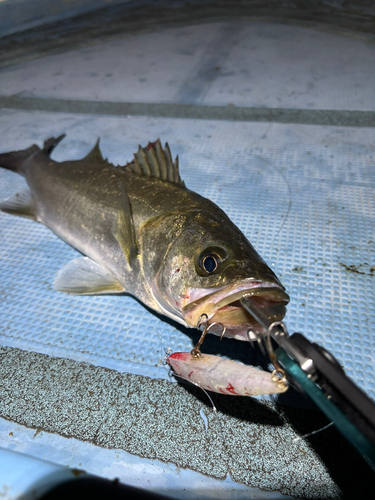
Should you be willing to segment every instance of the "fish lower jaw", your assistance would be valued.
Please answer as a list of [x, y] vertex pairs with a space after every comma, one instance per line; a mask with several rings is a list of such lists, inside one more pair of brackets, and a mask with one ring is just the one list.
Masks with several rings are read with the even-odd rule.
[[263, 329], [257, 322], [243, 307], [239, 301], [244, 297], [248, 297], [257, 307], [262, 308], [272, 322], [280, 320], [284, 317], [286, 311], [285, 306], [289, 301], [289, 296], [283, 291], [281, 287], [268, 283], [252, 283], [246, 282], [227, 287], [206, 295], [197, 300], [184, 305], [181, 312], [185, 320], [190, 327], [196, 327], [204, 322], [209, 325], [215, 323], [220, 323], [225, 326], [229, 330], [246, 328], [261, 332]]
[[[249, 341], [249, 334], [251, 340], [257, 339], [255, 334], [264, 334], [264, 331], [260, 324], [243, 309], [239, 307], [231, 306], [225, 306], [217, 310], [215, 310], [210, 313], [203, 313], [200, 315], [201, 323], [209, 327], [209, 333], [217, 336], [221, 336], [225, 327], [224, 337], [231, 338], [243, 341]], [[197, 323], [191, 324], [187, 323], [189, 327], [197, 327]]]
[[[264, 329], [240, 304], [238, 300], [233, 303], [217, 308], [206, 308], [207, 312], [199, 312], [202, 324], [210, 327], [208, 332], [221, 337], [225, 326], [225, 337], [243, 341], [256, 340], [259, 335], [265, 335]], [[271, 321], [269, 322], [281, 321], [285, 315], [286, 309], [284, 303], [273, 303], [265, 300], [261, 308]], [[189, 326], [195, 327], [198, 325], [194, 324]]]
[[263, 328], [255, 320], [251, 321], [247, 319], [241, 324], [234, 324], [223, 320], [218, 314], [214, 314], [208, 321], [208, 325], [215, 325], [210, 328], [209, 332], [215, 335], [220, 336], [222, 335], [224, 326], [225, 326], [225, 330], [224, 337], [231, 338], [243, 341], [256, 340], [257, 336], [265, 333]]

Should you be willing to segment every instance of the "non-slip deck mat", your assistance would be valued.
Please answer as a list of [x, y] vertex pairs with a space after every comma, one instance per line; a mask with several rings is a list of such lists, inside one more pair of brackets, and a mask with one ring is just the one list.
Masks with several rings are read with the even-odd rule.
[[[94, 443], [103, 447], [125, 450], [139, 456], [174, 463], [179, 467], [192, 469], [218, 479], [224, 479], [228, 473], [236, 481], [250, 486], [305, 498], [339, 498], [341, 494], [340, 485], [346, 494], [356, 480], [362, 485], [357, 491], [371, 487], [371, 471], [333, 427], [305, 440], [297, 437], [327, 424], [326, 419], [317, 411], [291, 408], [248, 398], [212, 395], [218, 411], [214, 412], [209, 402], [199, 390], [193, 387], [189, 390], [164, 380], [153, 380], [147, 377], [125, 374], [92, 365], [11, 348], [0, 348], [0, 411], [4, 417], [40, 431], [48, 431]], [[333, 463], [326, 451], [334, 446]]]
[[[375, 130], [363, 128], [302, 126], [142, 118], [103, 117], [11, 111], [3, 110], [0, 115], [1, 151], [21, 149], [52, 135], [68, 132], [68, 136], [57, 148], [53, 157], [59, 160], [83, 157], [100, 134], [103, 153], [113, 162], [122, 164], [130, 159], [138, 144], [160, 137], [169, 142], [173, 153], [180, 156], [181, 174], [188, 187], [211, 199], [226, 211], [276, 272], [291, 295], [286, 321], [290, 331], [299, 331], [323, 345], [337, 357], [348, 373], [371, 397], [375, 397], [373, 324], [375, 320], [374, 291], [375, 240], [373, 215], [375, 211], [374, 188], [375, 184], [374, 157]], [[4, 344], [84, 361], [138, 374], [168, 377], [162, 363], [166, 348], [189, 351], [197, 334], [157, 317], [131, 298], [123, 296], [73, 297], [53, 291], [52, 284], [56, 272], [77, 255], [76, 251], [55, 237], [47, 228], [24, 219], [0, 213], [1, 265], [0, 339]], [[206, 351], [220, 353], [246, 362], [261, 363], [247, 344], [210, 337], [205, 344]], [[0, 197], [4, 198], [23, 188], [24, 180], [15, 174], [1, 169]]]

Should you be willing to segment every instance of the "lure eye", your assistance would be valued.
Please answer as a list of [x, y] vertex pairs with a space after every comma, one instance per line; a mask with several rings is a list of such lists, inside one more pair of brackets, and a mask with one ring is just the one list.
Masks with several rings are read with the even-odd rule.
[[208, 273], [212, 273], [217, 269], [218, 265], [217, 256], [212, 254], [205, 256], [202, 263], [203, 265], [204, 270]]

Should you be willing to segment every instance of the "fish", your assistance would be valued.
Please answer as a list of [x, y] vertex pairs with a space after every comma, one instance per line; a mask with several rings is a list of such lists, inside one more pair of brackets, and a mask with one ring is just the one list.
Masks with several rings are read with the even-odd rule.
[[98, 141], [90, 152], [80, 160], [57, 162], [50, 158], [54, 148], [64, 139], [64, 135], [46, 140], [41, 148], [35, 144], [24, 150], [0, 154], [0, 166], [22, 175], [26, 180], [28, 188], [1, 202], [0, 209], [8, 214], [24, 217], [43, 224], [82, 254], [64, 266], [56, 275], [53, 286], [56, 290], [76, 295], [123, 293], [130, 294], [158, 313], [166, 316], [187, 327], [196, 328], [204, 321], [210, 332], [220, 336], [225, 329], [225, 337], [248, 341], [249, 331], [265, 333], [261, 326], [241, 305], [240, 298], [247, 297], [257, 305], [270, 320], [279, 321], [284, 317], [289, 296], [275, 274], [260, 256], [242, 232], [216, 204], [187, 188], [179, 173], [179, 158], [173, 160], [168, 143], [163, 148], [159, 139], [143, 147], [139, 147], [132, 160], [123, 166], [116, 166], [103, 158]]
[[175, 352], [168, 356], [166, 360], [178, 376], [198, 386], [203, 389], [218, 393], [235, 396], [256, 396], [268, 394], [279, 394], [284, 392], [288, 389], [288, 385], [282, 379], [276, 380], [271, 373], [231, 360], [208, 354], [201, 354], [198, 358], [187, 352]]

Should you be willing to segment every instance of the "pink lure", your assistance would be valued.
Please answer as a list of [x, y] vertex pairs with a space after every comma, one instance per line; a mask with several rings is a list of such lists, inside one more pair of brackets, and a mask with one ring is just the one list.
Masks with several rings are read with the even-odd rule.
[[202, 354], [200, 358], [194, 358], [190, 353], [182, 352], [175, 352], [166, 359], [177, 375], [195, 384], [204, 389], [219, 393], [230, 395], [247, 396], [252, 396], [281, 393], [287, 391], [287, 385], [283, 383], [273, 381], [271, 373], [240, 363], [222, 358], [214, 355]]

